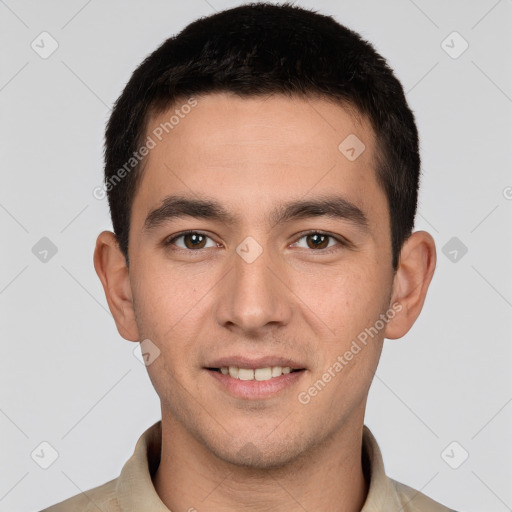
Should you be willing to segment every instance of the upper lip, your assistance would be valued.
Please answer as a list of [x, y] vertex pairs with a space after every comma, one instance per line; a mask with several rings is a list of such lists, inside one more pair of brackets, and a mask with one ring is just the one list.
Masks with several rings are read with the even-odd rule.
[[276, 356], [267, 356], [255, 358], [239, 355], [241, 356], [229, 356], [217, 359], [206, 365], [205, 368], [219, 368], [232, 366], [242, 368], [253, 369], [280, 366], [278, 367], [289, 367], [292, 369], [305, 369], [305, 366], [298, 362], [288, 358]]

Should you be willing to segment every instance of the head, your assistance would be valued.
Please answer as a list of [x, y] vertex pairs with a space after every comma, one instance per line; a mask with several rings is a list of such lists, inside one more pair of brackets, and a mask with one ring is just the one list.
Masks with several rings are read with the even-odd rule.
[[[186, 431], [219, 458], [244, 465], [243, 448], [250, 440], [259, 454], [250, 463], [262, 467], [284, 464], [320, 444], [337, 430], [361, 423], [368, 391], [385, 338], [401, 338], [410, 328], [421, 310], [435, 265], [434, 240], [425, 232], [412, 233], [417, 202], [420, 167], [417, 130], [401, 86], [388, 65], [368, 42], [330, 17], [288, 5], [252, 4], [231, 9], [194, 22], [166, 41], [137, 68], [116, 103], [106, 130], [105, 179], [114, 231], [99, 235], [94, 262], [121, 336], [134, 342], [148, 339], [159, 355], [147, 368], [161, 401], [163, 417]], [[265, 400], [246, 400], [223, 391], [209, 369], [232, 355], [254, 359], [267, 356], [288, 357], [301, 371], [294, 384]]]

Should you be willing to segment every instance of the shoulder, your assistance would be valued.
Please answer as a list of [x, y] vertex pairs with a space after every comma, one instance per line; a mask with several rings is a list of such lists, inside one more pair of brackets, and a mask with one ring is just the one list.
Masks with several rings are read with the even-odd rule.
[[392, 479], [389, 479], [396, 491], [401, 503], [403, 512], [457, 512], [452, 509], [448, 508], [432, 499], [420, 492], [404, 484]]
[[81, 493], [67, 499], [43, 510], [40, 512], [96, 512], [100, 510], [103, 512], [121, 512], [116, 496], [116, 486], [118, 479], [116, 478], [104, 484]]

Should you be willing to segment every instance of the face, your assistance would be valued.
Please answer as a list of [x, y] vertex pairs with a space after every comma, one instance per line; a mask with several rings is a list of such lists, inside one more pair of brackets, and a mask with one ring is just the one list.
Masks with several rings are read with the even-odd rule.
[[[373, 131], [364, 120], [357, 120], [342, 107], [322, 99], [293, 99], [282, 97], [244, 99], [225, 93], [196, 97], [197, 103], [160, 139], [150, 132], [168, 120], [178, 106], [152, 119], [148, 131], [156, 143], [147, 158], [144, 173], [132, 205], [129, 248], [130, 264], [129, 275], [138, 339], [149, 339], [161, 352], [147, 369], [162, 403], [162, 416], [222, 460], [266, 468], [291, 462], [343, 430], [362, 421], [368, 391], [380, 354], [384, 335], [383, 318], [390, 312], [393, 280], [389, 219], [386, 196], [376, 181], [374, 165], [375, 143]], [[257, 379], [279, 374], [279, 366], [298, 370], [265, 380], [251, 380], [251, 368], [271, 368], [254, 372]], [[222, 373], [221, 367], [241, 367], [240, 379]], [[201, 207], [168, 200], [173, 195], [189, 201], [207, 201]], [[340, 145], [350, 135], [354, 150]], [[358, 157], [361, 147], [354, 136], [366, 147]]]

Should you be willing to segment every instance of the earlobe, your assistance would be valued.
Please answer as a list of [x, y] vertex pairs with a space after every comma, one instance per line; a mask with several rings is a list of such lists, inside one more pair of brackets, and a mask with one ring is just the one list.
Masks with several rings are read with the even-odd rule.
[[116, 323], [117, 328], [121, 336], [130, 341], [139, 341], [139, 335], [133, 305], [133, 300], [129, 273], [124, 256], [120, 248], [115, 234], [109, 231], [103, 231], [97, 238], [94, 254], [94, 266], [97, 274], [103, 286], [108, 305]]
[[436, 252], [435, 243], [431, 235], [424, 231], [418, 231], [411, 234], [404, 244], [401, 251], [399, 265], [394, 278], [391, 304], [401, 304], [401, 311], [386, 325], [385, 338], [396, 339], [405, 335], [410, 329], [421, 312], [432, 277], [435, 270], [436, 260]]

